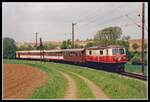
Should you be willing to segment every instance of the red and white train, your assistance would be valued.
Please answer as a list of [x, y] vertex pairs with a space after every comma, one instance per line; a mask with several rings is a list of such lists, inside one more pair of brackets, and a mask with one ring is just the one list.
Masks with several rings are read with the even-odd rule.
[[61, 62], [76, 64], [87, 66], [95, 68], [97, 68], [110, 71], [115, 71], [119, 72], [120, 71], [124, 71], [124, 65], [126, 62], [126, 52], [125, 48], [118, 46], [108, 46], [106, 47], [95, 47], [79, 49], [70, 49], [52, 50], [42, 50], [22, 51], [16, 51], [16, 58], [19, 59], [28, 59], [47, 60]]

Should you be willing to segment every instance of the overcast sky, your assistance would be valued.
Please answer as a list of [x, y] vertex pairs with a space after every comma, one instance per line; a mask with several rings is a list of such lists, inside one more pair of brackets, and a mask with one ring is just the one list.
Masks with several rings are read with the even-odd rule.
[[[141, 38], [141, 28], [137, 27], [136, 23], [140, 25], [141, 25], [141, 16], [136, 16], [141, 13], [141, 9], [142, 3], [140, 2], [123, 2], [125, 3], [113, 2], [108, 3], [102, 2], [85, 2], [87, 3], [79, 2], [70, 2], [66, 3], [64, 2], [56, 3], [58, 2], [40, 3], [30, 3], [19, 3], [3, 2], [2, 7], [2, 29], [3, 37], [11, 37], [15, 39], [15, 41], [20, 42], [26, 41], [27, 42], [34, 42], [35, 40], [35, 32], [39, 32], [38, 38], [41, 37], [44, 41], [53, 40], [62, 40], [71, 39], [71, 32], [72, 27], [71, 26], [72, 22], [76, 22], [75, 29], [75, 39], [81, 39], [83, 40], [89, 38], [93, 38], [97, 31], [110, 26], [118, 26], [122, 28], [123, 34], [124, 35], [129, 35], [132, 39]], [[145, 19], [146, 25], [147, 27], [148, 17], [148, 6], [146, 2], [145, 5]], [[145, 28], [145, 36], [147, 39], [147, 31]], [[128, 14], [128, 17], [124, 15]]]

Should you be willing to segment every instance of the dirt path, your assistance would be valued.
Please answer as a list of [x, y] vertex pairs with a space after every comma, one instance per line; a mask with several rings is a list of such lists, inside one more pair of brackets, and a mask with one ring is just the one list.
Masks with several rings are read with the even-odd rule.
[[36, 68], [31, 67], [26, 65], [12, 64], [4, 64], [3, 71], [3, 98], [6, 99], [25, 99], [29, 97], [33, 93], [35, 89], [42, 85], [46, 83], [46, 82], [45, 78], [47, 77], [45, 73], [40, 70]]
[[68, 81], [68, 86], [64, 96], [64, 99], [76, 99], [77, 97], [77, 91], [76, 84], [74, 80], [75, 79], [73, 79], [67, 74], [60, 71], [59, 71]]
[[88, 79], [80, 75], [70, 71], [67, 71], [79, 77], [83, 80], [85, 81], [85, 82], [91, 90], [91, 91], [96, 98], [97, 99], [110, 99], [110, 97], [109, 97], [105, 94], [103, 90], [101, 90], [98, 86]]

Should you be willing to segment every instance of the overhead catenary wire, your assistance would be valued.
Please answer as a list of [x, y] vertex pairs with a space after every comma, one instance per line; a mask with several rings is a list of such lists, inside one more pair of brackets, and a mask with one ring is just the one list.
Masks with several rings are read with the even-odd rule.
[[[126, 16], [124, 15], [120, 15], [122, 16], [115, 17], [108, 20], [103, 21], [105, 20], [101, 20], [102, 22], [94, 26], [95, 27], [100, 26], [98, 25], [106, 24], [108, 22], [112, 22], [116, 20], [118, 20]], [[132, 11], [126, 14], [130, 15], [128, 14], [134, 14], [135, 11], [138, 11], [136, 10], [134, 10]], [[84, 28], [88, 26], [86, 23], [86, 26]]]
[[[109, 20], [102, 21], [102, 22], [98, 24], [93, 27], [94, 29], [100, 25], [101, 26], [108, 23], [113, 22], [122, 18], [125, 17], [126, 14], [124, 14], [125, 15], [123, 15], [109, 19]], [[135, 10], [132, 11], [128, 13], [127, 12], [128, 16], [129, 14], [133, 14], [133, 12], [137, 11]]]
[[[97, 9], [93, 12], [92, 13], [88, 13], [88, 15], [84, 17], [81, 17], [81, 15], [77, 18], [82, 18], [79, 20], [75, 22], [79, 22], [77, 23], [83, 22], [86, 18], [90, 19], [89, 18], [93, 18], [93, 16], [91, 17], [90, 16], [96, 12], [100, 10], [98, 9], [102, 9], [100, 8]], [[85, 14], [87, 14], [86, 12]], [[89, 10], [88, 9], [88, 11], [89, 11]]]
[[[101, 18], [106, 16], [106, 15], [111, 13], [118, 9], [119, 8], [121, 8], [126, 5], [121, 6], [123, 5], [120, 5], [118, 6], [113, 9], [112, 9], [108, 12], [102, 15]], [[93, 19], [89, 22], [84, 24], [76, 28], [77, 29], [79, 29], [79, 27], [82, 28], [83, 25], [84, 28], [84, 26], [94, 22], [97, 21], [98, 18], [94, 19]], [[97, 16], [97, 15], [96, 14], [96, 16]], [[100, 18], [100, 17], [99, 16], [99, 18]]]
[[[95, 10], [95, 12], [92, 13], [88, 13], [88, 15], [86, 17], [82, 17], [80, 20], [77, 21], [79, 23], [83, 21], [86, 20], [87, 17], [89, 17], [90, 15], [95, 15], [95, 16], [93, 16], [89, 18], [92, 18], [96, 16], [99, 15], [99, 12], [97, 13], [97, 11], [101, 10], [102, 8], [99, 8]], [[123, 4], [120, 4], [120, 6], [119, 7], [122, 7], [126, 5], [134, 5], [130, 3], [130, 4], [129, 3], [123, 3]], [[95, 12], [97, 13], [96, 15], [95, 15]], [[81, 15], [79, 16], [80, 19]], [[109, 4], [109, 5], [112, 5], [112, 4]], [[108, 4], [105, 4], [108, 5]], [[122, 6], [122, 5], [124, 5]], [[118, 7], [117, 7], [118, 8]], [[112, 10], [112, 9], [111, 9]], [[86, 13], [85, 13], [86, 14]]]
[[[97, 24], [97, 26], [101, 24], [102, 26], [102, 24], [106, 24], [111, 22], [111, 23], [117, 20], [119, 20], [125, 17], [126, 14], [124, 14], [123, 15], [109, 19], [110, 20], [106, 20], [101, 23]], [[134, 11], [127, 13], [129, 15], [130, 14], [134, 14], [132, 13], [136, 11], [134, 9]]]
[[[129, 15], [131, 13], [133, 14], [133, 11], [126, 14], [118, 17], [115, 17], [108, 20], [105, 20], [105, 21], [102, 20], [102, 22], [96, 26], [99, 26], [99, 25], [102, 26], [103, 24], [106, 24], [121, 19], [121, 18], [125, 18], [126, 17], [126, 15]], [[92, 18], [94, 17], [96, 17], [96, 19], [92, 19], [92, 21], [88, 22], [88, 23], [78, 26], [78, 28], [75, 29], [79, 29], [80, 28], [80, 29], [84, 27], [87, 27], [90, 24], [96, 21], [98, 18], [97, 18], [98, 16], [96, 15], [95, 16], [92, 16]], [[110, 11], [109, 12], [105, 13], [105, 16], [106, 14], [109, 14]], [[137, 25], [136, 22], [133, 23]], [[79, 20], [81, 22], [83, 18], [81, 20]], [[111, 14], [114, 14], [111, 12]], [[131, 23], [130, 26], [132, 25], [133, 26]], [[84, 26], [85, 24], [86, 26]], [[129, 24], [128, 24], [129, 27]], [[76, 30], [79, 31], [79, 30]], [[125, 25], [124, 26], [125, 27]], [[120, 5], [121, 6], [121, 5]], [[119, 6], [118, 7], [119, 7]], [[114, 8], [115, 9], [115, 8]], [[117, 8], [116, 9], [117, 9]], [[97, 9], [98, 10], [98, 9]], [[112, 10], [111, 10], [112, 11]], [[136, 11], [136, 10], [135, 10]], [[104, 16], [104, 15], [103, 15]], [[90, 17], [91, 18], [91, 17]], [[133, 21], [132, 21], [133, 22]], [[79, 22], [78, 22], [79, 23]], [[139, 25], [138, 25], [139, 26]], [[82, 27], [83, 26], [83, 27]], [[90, 29], [91, 30], [91, 29]]]
[[142, 27], [140, 25], [135, 22], [134, 21], [132, 18], [127, 15], [124, 15], [129, 19], [133, 22], [133, 23], [139, 27]]
[[[76, 21], [78, 22], [79, 23], [86, 20], [86, 18], [89, 18], [87, 19], [92, 18], [100, 14], [96, 12], [102, 9], [100, 8], [99, 8], [95, 10], [91, 13], [88, 13], [88, 15], [84, 17], [81, 17], [81, 15], [77, 18], [82, 18]], [[88, 10], [89, 12], [89, 7]], [[94, 14], [97, 13], [96, 15]], [[95, 16], [90, 16], [93, 15]], [[86, 12], [85, 14], [87, 14]]]

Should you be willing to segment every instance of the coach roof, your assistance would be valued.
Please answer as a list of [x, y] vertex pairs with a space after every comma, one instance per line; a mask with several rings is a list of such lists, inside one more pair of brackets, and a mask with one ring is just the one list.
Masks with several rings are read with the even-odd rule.
[[80, 51], [84, 51], [84, 48], [80, 48], [82, 49], [65, 49], [61, 50], [64, 52], [68, 52], [73, 51], [71, 52]]

